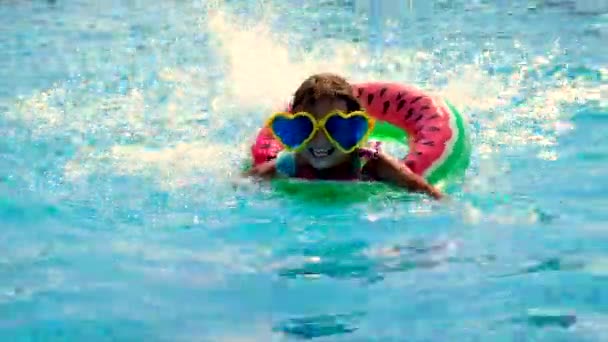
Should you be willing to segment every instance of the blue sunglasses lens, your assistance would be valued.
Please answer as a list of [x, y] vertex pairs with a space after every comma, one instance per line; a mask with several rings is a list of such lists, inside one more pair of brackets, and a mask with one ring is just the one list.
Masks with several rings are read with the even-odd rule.
[[326, 122], [325, 127], [329, 135], [345, 150], [349, 150], [358, 145], [365, 136], [369, 128], [369, 123], [366, 117], [356, 115], [346, 118], [336, 115], [329, 118]]
[[271, 127], [274, 132], [281, 140], [283, 144], [291, 148], [296, 148], [302, 144], [310, 135], [314, 128], [313, 122], [307, 116], [287, 117], [277, 116], [272, 122]]

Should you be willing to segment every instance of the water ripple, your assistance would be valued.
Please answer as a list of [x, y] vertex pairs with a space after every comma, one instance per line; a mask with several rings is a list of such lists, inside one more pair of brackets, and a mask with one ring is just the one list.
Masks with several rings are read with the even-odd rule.
[[493, 257], [468, 258], [457, 256], [458, 245], [455, 241], [437, 242], [414, 241], [407, 244], [384, 247], [373, 247], [362, 242], [354, 242], [339, 244], [325, 244], [313, 247], [306, 247], [300, 251], [292, 250], [285, 255], [287, 259], [276, 266], [281, 277], [295, 279], [300, 278], [315, 279], [321, 277], [340, 279], [362, 279], [369, 283], [380, 281], [388, 274], [423, 269], [431, 269], [450, 263], [481, 263], [493, 260]]
[[289, 319], [276, 325], [274, 330], [289, 335], [305, 339], [312, 339], [320, 337], [352, 333], [357, 330], [356, 324], [366, 314], [362, 313], [353, 313], [347, 314], [323, 315]]

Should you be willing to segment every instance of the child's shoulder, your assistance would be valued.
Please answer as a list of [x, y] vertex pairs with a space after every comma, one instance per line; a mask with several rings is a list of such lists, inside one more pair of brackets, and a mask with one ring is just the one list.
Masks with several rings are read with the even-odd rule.
[[277, 155], [275, 163], [277, 172], [280, 176], [290, 177], [295, 177], [297, 171], [296, 162], [296, 152], [282, 151]]

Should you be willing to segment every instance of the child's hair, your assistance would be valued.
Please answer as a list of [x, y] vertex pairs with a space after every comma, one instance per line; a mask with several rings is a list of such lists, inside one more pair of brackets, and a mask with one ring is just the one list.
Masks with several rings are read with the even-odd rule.
[[302, 83], [295, 93], [292, 105], [292, 109], [298, 106], [306, 106], [311, 105], [316, 101], [324, 97], [335, 98], [339, 98], [345, 101], [347, 105], [348, 112], [358, 111], [363, 108], [353, 93], [353, 89], [346, 79], [338, 75], [330, 73], [321, 73], [311, 76]]

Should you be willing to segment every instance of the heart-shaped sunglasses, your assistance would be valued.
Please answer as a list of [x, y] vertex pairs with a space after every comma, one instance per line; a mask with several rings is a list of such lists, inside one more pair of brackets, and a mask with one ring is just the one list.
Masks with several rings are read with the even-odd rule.
[[271, 130], [275, 138], [282, 144], [284, 148], [290, 151], [297, 151], [302, 149], [315, 135], [318, 130], [322, 130], [333, 145], [344, 153], [351, 153], [365, 141], [374, 127], [374, 120], [366, 113], [362, 111], [356, 111], [347, 114], [341, 111], [335, 111], [330, 113], [320, 120], [316, 120], [310, 113], [304, 112], [300, 112], [293, 114], [285, 112], [274, 113], [268, 120], [267, 125]]

